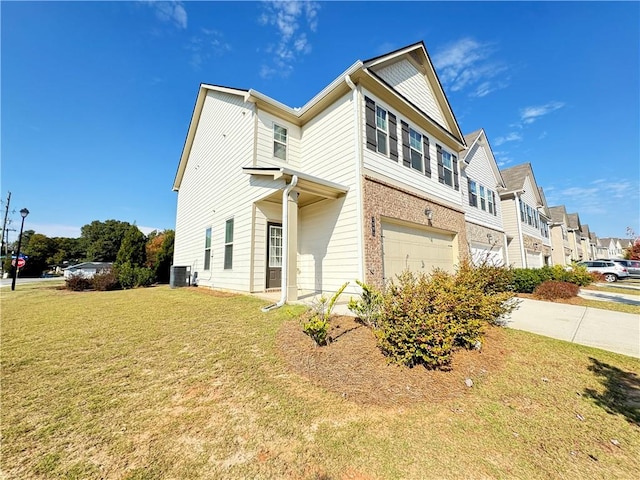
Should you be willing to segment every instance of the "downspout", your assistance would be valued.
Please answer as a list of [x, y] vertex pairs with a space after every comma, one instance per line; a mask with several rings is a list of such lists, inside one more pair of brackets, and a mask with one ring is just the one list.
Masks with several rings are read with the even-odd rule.
[[523, 268], [528, 268], [525, 250], [524, 245], [524, 241], [522, 229], [522, 219], [520, 218], [520, 214], [521, 210], [520, 205], [521, 199], [519, 195], [520, 192], [515, 192], [514, 196], [516, 200], [515, 207], [516, 205], [516, 217], [518, 229], [519, 242]]
[[283, 246], [281, 287], [281, 298], [277, 303], [261, 308], [262, 312], [267, 312], [281, 307], [286, 303], [287, 299], [288, 263], [289, 265], [288, 250], [288, 216], [289, 212], [288, 205], [288, 199], [290, 191], [297, 185], [298, 179], [297, 175], [293, 175], [290, 183], [283, 189], [282, 223], [283, 233], [282, 238]]
[[349, 75], [345, 75], [344, 80], [353, 93], [352, 97], [354, 113], [354, 135], [356, 166], [357, 198], [357, 229], [358, 249], [359, 255], [358, 264], [359, 273], [361, 281], [365, 282], [365, 266], [363, 240], [364, 233], [363, 226], [363, 214], [362, 173], [361, 132], [359, 110], [359, 97], [357, 88], [351, 79]]

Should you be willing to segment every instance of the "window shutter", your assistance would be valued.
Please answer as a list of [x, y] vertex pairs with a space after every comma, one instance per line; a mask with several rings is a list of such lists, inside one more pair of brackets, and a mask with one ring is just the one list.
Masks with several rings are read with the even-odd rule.
[[493, 201], [493, 212], [494, 216], [497, 216], [497, 206], [495, 194], [492, 190], [491, 193]]
[[459, 181], [458, 168], [458, 164], [457, 157], [452, 155], [453, 177], [454, 175], [454, 186], [455, 190], [459, 190]]
[[411, 165], [410, 153], [409, 140], [409, 128], [408, 124], [401, 120], [402, 138], [403, 164], [405, 166], [410, 167]]
[[431, 163], [430, 165], [429, 139], [424, 134], [423, 136], [423, 150], [424, 156], [425, 174], [426, 176], [431, 177]]
[[370, 150], [377, 151], [376, 129], [375, 106], [375, 102], [371, 99], [365, 96], [366, 112], [365, 118], [366, 120], [366, 140], [367, 146]]
[[444, 168], [442, 158], [442, 148], [441, 146], [436, 144], [437, 154], [438, 176], [438, 180], [439, 182], [444, 184], [445, 183], [444, 178]]
[[398, 150], [397, 145], [398, 141], [397, 134], [397, 123], [396, 116], [388, 112], [389, 125], [389, 129], [390, 145], [389, 144], [390, 158], [397, 162], [398, 160]]

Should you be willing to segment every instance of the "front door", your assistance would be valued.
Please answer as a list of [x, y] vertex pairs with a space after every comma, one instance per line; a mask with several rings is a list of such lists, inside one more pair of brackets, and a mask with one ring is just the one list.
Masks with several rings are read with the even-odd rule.
[[283, 245], [282, 236], [282, 225], [274, 223], [267, 223], [267, 268], [266, 289], [281, 288], [282, 268]]

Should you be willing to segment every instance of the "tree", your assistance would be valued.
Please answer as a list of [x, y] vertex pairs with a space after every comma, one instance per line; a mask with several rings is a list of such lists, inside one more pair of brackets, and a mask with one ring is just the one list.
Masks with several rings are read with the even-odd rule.
[[71, 265], [78, 263], [84, 258], [86, 257], [86, 251], [82, 248], [81, 238], [53, 237], [52, 240], [55, 244], [55, 252], [49, 261], [50, 264], [59, 266], [64, 264], [65, 262]]
[[127, 229], [116, 257], [116, 264], [121, 265], [128, 263], [135, 267], [141, 267], [145, 265], [146, 259], [146, 244], [147, 240], [144, 234], [139, 230], [137, 226], [133, 225]]
[[635, 232], [631, 227], [627, 227], [626, 231], [627, 235], [631, 238], [631, 244], [626, 250], [624, 254], [624, 259], [636, 260], [640, 260], [640, 237], [637, 236]]
[[169, 283], [170, 267], [172, 263], [174, 246], [175, 234], [174, 230], [165, 230], [164, 232], [158, 233], [154, 231], [147, 241], [146, 249], [147, 257], [147, 266], [152, 269], [158, 282], [163, 283]]
[[43, 234], [37, 233], [33, 233], [28, 237], [28, 241], [23, 249], [23, 253], [29, 258], [20, 273], [26, 277], [40, 276], [47, 268], [50, 260], [55, 253], [56, 247], [55, 242], [50, 238]]
[[124, 237], [131, 226], [128, 222], [124, 222], [115, 220], [108, 220], [104, 222], [95, 220], [90, 224], [85, 225], [81, 229], [81, 246], [85, 253], [87, 261], [94, 261], [111, 262], [115, 261]]

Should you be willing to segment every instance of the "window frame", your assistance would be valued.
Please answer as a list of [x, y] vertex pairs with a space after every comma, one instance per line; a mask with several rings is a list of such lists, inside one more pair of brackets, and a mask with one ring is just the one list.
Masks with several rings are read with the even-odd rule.
[[203, 270], [207, 271], [211, 269], [211, 253], [212, 227], [208, 227], [205, 231], [205, 240], [204, 259], [204, 263]]
[[486, 195], [487, 189], [482, 185], [480, 185], [480, 206], [481, 210], [486, 211], [487, 211], [487, 206]]
[[478, 208], [478, 185], [476, 181], [469, 179], [468, 180], [469, 186], [468, 191], [469, 189], [469, 202], [470, 206], [472, 206], [476, 208]]
[[[409, 126], [409, 139], [410, 159], [411, 163], [410, 167], [415, 170], [419, 171], [420, 173], [424, 173], [424, 164], [423, 141], [423, 135], [414, 129]], [[412, 141], [412, 133], [417, 137], [417, 142], [419, 149], [415, 148]], [[414, 164], [414, 152], [419, 162], [419, 169]]]
[[496, 215], [496, 211], [493, 192], [492, 190], [487, 189], [487, 210], [489, 214]]
[[[283, 161], [287, 161], [288, 141], [288, 129], [274, 122], [273, 127], [273, 157]], [[284, 153], [284, 159], [276, 154], [277, 150], [276, 146], [282, 146]], [[284, 139], [276, 137], [279, 135], [282, 136], [282, 132], [276, 132], [277, 128], [278, 129], [284, 130]]]
[[234, 218], [232, 217], [225, 221], [224, 256], [224, 269], [229, 270], [233, 268], [233, 251], [234, 229]]
[[[375, 116], [376, 138], [376, 151], [388, 157], [390, 148], [389, 145], [390, 141], [389, 136], [389, 112], [385, 109], [376, 104]], [[384, 112], [384, 128], [380, 126], [378, 121], [379, 117], [378, 112]], [[384, 145], [385, 149], [383, 152], [380, 147], [381, 143], [381, 134], [384, 141]]]
[[[442, 157], [443, 175], [443, 183], [453, 188], [454, 188], [454, 180], [453, 159], [453, 155], [449, 152], [443, 149], [442, 149], [441, 153]], [[450, 182], [447, 182], [447, 173], [449, 174], [449, 178]], [[449, 163], [449, 167], [446, 164], [447, 159]]]

